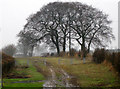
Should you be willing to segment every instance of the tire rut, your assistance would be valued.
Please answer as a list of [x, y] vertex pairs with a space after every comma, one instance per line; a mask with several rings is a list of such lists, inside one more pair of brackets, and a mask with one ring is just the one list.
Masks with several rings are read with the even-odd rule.
[[[50, 63], [46, 62], [46, 67], [48, 68], [50, 75], [51, 76], [47, 76], [46, 75], [47, 79], [43, 85], [44, 89], [46, 87], [70, 87], [68, 88], [73, 87], [79, 87], [77, 86], [76, 86], [70, 83], [70, 81], [72, 77], [65, 72], [62, 68], [58, 68], [61, 74], [60, 78], [59, 79], [56, 75], [56, 70], [54, 69], [57, 69], [53, 67]], [[38, 64], [36, 63], [38, 62], [34, 62], [34, 64], [38, 71], [39, 69], [40, 68], [41, 69]], [[61, 79], [61, 81], [58, 80]], [[37, 60], [40, 61], [42, 60]], [[36, 59], [35, 61], [37, 61]], [[39, 72], [40, 72], [40, 71], [39, 70]], [[44, 73], [43, 74], [44, 76]]]

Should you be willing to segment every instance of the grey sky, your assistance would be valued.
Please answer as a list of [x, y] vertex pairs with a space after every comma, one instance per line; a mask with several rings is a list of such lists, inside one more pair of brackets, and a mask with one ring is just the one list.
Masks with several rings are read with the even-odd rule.
[[[18, 39], [17, 40], [16, 34], [18, 34], [20, 30], [22, 30], [25, 23], [26, 23], [26, 19], [30, 14], [34, 13], [39, 10], [42, 6], [48, 4], [49, 2], [53, 2], [57, 0], [55, 0], [1, 0], [0, 3], [1, 4], [0, 7], [1, 11], [0, 9], [0, 48], [6, 45], [11, 44], [11, 43], [16, 44]], [[116, 38], [116, 40], [112, 42], [112, 45], [111, 43], [110, 48], [113, 47], [113, 48], [117, 48], [118, 46], [118, 1], [120, 0], [58, 0], [59, 1], [76, 1], [90, 5], [92, 5], [92, 6], [97, 8], [101, 10], [105, 13], [109, 15], [109, 19], [113, 21], [113, 23], [111, 25], [112, 29], [113, 27], [113, 32]], [[2, 34], [2, 39], [1, 37]]]

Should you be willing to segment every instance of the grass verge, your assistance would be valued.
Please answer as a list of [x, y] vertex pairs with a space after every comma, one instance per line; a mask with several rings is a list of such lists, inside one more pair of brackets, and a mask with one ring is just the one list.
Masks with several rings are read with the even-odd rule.
[[[71, 62], [70, 58], [54, 57], [49, 57], [43, 58], [39, 57], [35, 57], [35, 58], [42, 59], [46, 59], [48, 63], [49, 62], [53, 67], [54, 65], [54, 68], [63, 68], [69, 75], [73, 76], [73, 80], [70, 81], [73, 82], [77, 83], [82, 87], [120, 87], [120, 83], [119, 83], [120, 81], [116, 75], [113, 71], [110, 71], [109, 67], [104, 65], [105, 64], [96, 64], [92, 62], [91, 61], [86, 59], [86, 63], [84, 65], [82, 60], [73, 58], [73, 60], [72, 58], [73, 64], [71, 64], [70, 60]], [[60, 58], [61, 60], [60, 65], [58, 61]]]
[[[26, 75], [30, 77], [31, 78], [15, 78], [9, 79], [5, 78], [3, 79], [4, 83], [4, 87], [25, 87], [29, 86], [30, 87], [35, 87], [33, 86], [38, 87], [36, 86], [41, 87], [42, 87], [43, 82], [37, 83], [13, 83], [11, 82], [20, 81], [30, 81], [41, 80], [45, 80], [45, 78], [42, 74], [38, 72], [34, 66], [33, 67], [32, 60], [30, 59], [22, 58], [18, 58], [17, 60], [16, 58], [17, 64], [18, 67], [23, 66], [28, 66], [28, 68], [20, 68], [22, 69], [18, 68], [15, 68], [14, 71], [11, 72], [11, 73], [23, 76]], [[27, 63], [28, 62], [30, 63]]]

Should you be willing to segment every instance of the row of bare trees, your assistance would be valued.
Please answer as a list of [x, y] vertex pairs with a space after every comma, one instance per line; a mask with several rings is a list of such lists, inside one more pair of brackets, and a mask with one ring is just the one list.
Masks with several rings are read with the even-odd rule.
[[43, 42], [47, 44], [51, 47], [53, 47], [57, 49], [57, 53], [59, 54], [61, 50], [60, 50], [62, 46], [62, 51], [66, 52], [66, 45], [69, 44], [69, 52], [71, 48], [71, 44], [75, 44], [75, 41], [79, 44], [83, 53], [83, 56], [85, 56], [87, 52], [89, 52], [91, 47], [103, 47], [107, 46], [107, 43], [114, 39], [114, 35], [112, 34], [112, 30], [110, 26], [111, 21], [109, 20], [108, 19], [108, 15], [105, 14], [101, 11], [91, 6], [86, 5], [79, 2], [52, 2], [54, 3], [50, 3], [42, 8], [37, 13], [30, 15], [24, 28], [18, 35], [20, 37], [19, 42], [20, 42], [25, 45], [26, 45], [25, 48], [26, 49], [30, 47], [32, 52], [35, 45], [36, 45], [39, 43]]

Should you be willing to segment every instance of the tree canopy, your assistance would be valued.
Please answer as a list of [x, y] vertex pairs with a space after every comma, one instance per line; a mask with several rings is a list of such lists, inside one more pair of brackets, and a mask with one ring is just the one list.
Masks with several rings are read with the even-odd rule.
[[[108, 15], [105, 14], [101, 11], [88, 5], [80, 3], [81, 2], [52, 2], [54, 3], [49, 3], [49, 4], [42, 7], [37, 13], [33, 14], [28, 17], [26, 25], [24, 26], [24, 30], [20, 31], [31, 38], [27, 40], [31, 42], [31, 39], [35, 41], [38, 42], [43, 42], [47, 44], [51, 47], [55, 47], [57, 50], [58, 55], [60, 52], [60, 47], [62, 47], [64, 52], [66, 51], [66, 46], [69, 40], [69, 51], [71, 48], [71, 44], [75, 44], [74, 41], [75, 41], [80, 45], [81, 49], [85, 55], [85, 52], [89, 52], [91, 46], [92, 47], [106, 47], [109, 41], [110, 43], [114, 37], [113, 32], [112, 34], [112, 29], [110, 26], [111, 22], [113, 22], [108, 19]], [[31, 35], [27, 35], [28, 33]]]

